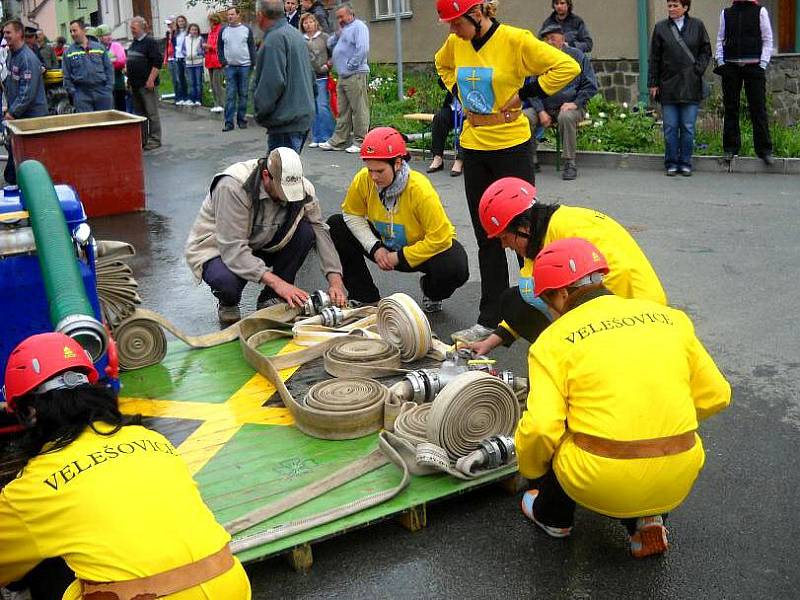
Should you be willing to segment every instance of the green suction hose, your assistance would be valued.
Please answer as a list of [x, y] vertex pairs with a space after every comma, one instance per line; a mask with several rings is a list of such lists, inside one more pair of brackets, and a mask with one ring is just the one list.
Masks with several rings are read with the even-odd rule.
[[107, 347], [107, 334], [105, 328], [94, 316], [75, 257], [74, 245], [52, 181], [45, 167], [39, 161], [27, 160], [18, 167], [18, 182], [33, 231], [41, 271], [50, 309], [50, 319], [55, 331], [62, 332], [78, 341], [96, 362], [105, 352]]

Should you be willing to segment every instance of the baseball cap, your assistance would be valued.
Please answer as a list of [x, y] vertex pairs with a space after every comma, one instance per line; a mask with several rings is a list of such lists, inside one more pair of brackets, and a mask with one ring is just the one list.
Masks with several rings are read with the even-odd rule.
[[111, 34], [111, 29], [109, 25], [107, 24], [101, 24], [95, 28], [95, 34], [98, 36], [103, 36]]
[[168, 25], [174, 22], [176, 18], [175, 15], [169, 15], [168, 17], [164, 19], [164, 23]]
[[552, 33], [556, 33], [563, 34], [564, 32], [562, 26], [554, 23], [552, 23], [544, 26], [539, 32], [538, 37], [542, 38], [547, 35]]
[[280, 146], [269, 153], [267, 163], [267, 168], [272, 178], [276, 181], [281, 200], [289, 202], [297, 202], [305, 199], [306, 195], [303, 178], [303, 169], [299, 155], [292, 149]]
[[24, 36], [33, 36], [37, 35], [37, 29], [34, 27], [29, 26], [25, 26], [24, 29]]

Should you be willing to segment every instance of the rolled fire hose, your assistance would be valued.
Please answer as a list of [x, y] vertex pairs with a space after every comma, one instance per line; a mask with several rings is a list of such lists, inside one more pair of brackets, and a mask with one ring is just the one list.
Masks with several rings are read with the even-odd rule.
[[75, 339], [96, 361], [105, 354], [108, 342], [107, 332], [101, 323], [96, 319], [85, 289], [83, 280], [75, 258], [75, 247], [53, 184], [45, 167], [38, 161], [26, 160], [18, 168], [18, 183], [29, 215], [45, 290], [50, 310], [50, 319], [55, 331], [63, 333]]

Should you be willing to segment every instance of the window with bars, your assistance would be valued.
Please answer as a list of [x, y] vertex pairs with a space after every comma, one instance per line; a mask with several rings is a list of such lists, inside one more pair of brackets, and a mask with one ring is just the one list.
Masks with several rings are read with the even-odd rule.
[[[375, 18], [378, 19], [395, 18], [395, 4], [397, 0], [374, 0]], [[411, 0], [399, 0], [400, 10], [400, 16], [412, 16], [411, 4]]]

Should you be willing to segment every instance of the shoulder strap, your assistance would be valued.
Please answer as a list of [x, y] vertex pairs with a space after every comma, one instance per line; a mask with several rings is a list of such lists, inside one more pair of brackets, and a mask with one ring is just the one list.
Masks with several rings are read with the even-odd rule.
[[[692, 64], [696, 64], [696, 58], [686, 44], [674, 21], [670, 20], [669, 27], [673, 36], [678, 44], [683, 50], [691, 60]], [[685, 22], [685, 27], [688, 26], [688, 18]]]

